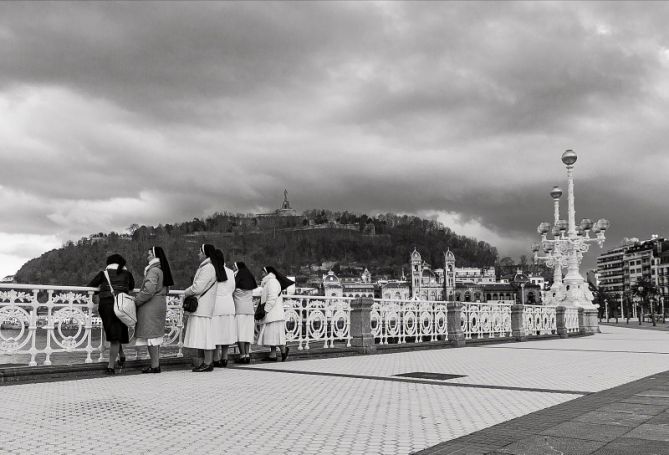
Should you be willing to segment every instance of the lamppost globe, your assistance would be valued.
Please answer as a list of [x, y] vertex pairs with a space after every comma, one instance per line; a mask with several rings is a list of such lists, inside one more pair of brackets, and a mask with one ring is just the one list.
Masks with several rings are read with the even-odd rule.
[[558, 186], [554, 186], [550, 193], [550, 196], [554, 199], [558, 199], [562, 196], [563, 192], [562, 191]]
[[577, 156], [575, 152], [573, 150], [569, 149], [564, 152], [561, 158], [563, 163], [568, 166], [570, 166], [574, 165], [577, 160]]

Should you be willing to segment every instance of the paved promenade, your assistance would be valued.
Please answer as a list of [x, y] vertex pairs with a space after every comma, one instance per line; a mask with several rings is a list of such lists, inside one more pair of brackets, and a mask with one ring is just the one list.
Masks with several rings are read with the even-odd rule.
[[[457, 439], [559, 404], [579, 411], [579, 401], [599, 396], [598, 392], [669, 370], [669, 332], [602, 326], [602, 334], [581, 338], [544, 340], [473, 347], [251, 365], [197, 374], [186, 371], [171, 371], [156, 375], [125, 375], [93, 379], [0, 387], [0, 453], [200, 453], [264, 454], [406, 454], [423, 450], [427, 453], [485, 453], [489, 446]], [[667, 424], [654, 427], [660, 445]], [[514, 453], [560, 453], [528, 450], [521, 445]], [[458, 448], [451, 450], [444, 443], [458, 440]], [[645, 400], [668, 401], [651, 393]], [[592, 405], [585, 402], [582, 415], [592, 411]], [[507, 438], [498, 447], [514, 442]], [[433, 374], [453, 375], [441, 379]]]

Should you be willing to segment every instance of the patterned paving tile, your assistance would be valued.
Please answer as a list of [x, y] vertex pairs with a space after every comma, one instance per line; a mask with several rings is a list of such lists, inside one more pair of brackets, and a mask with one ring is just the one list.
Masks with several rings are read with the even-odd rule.
[[[381, 454], [407, 454], [582, 396], [575, 394], [473, 387], [451, 387], [435, 384], [335, 376], [323, 374], [305, 375], [237, 368], [199, 374], [175, 370], [157, 375], [137, 375], [1, 387], [0, 448], [1, 453], [126, 453]], [[628, 336], [623, 328], [605, 327], [605, 333], [595, 337], [522, 343], [500, 347], [489, 346], [281, 363], [281, 368], [327, 373], [350, 372], [357, 375], [388, 376], [415, 371], [462, 374], [468, 377], [448, 380], [495, 386], [597, 391], [666, 369], [667, 356], [655, 354], [632, 354], [616, 352], [592, 352], [593, 347], [621, 351]], [[643, 331], [647, 346], [656, 345], [659, 332]], [[638, 437], [654, 438], [661, 423], [657, 423]], [[485, 443], [474, 442], [482, 451]], [[652, 388], [661, 394], [664, 388]]]

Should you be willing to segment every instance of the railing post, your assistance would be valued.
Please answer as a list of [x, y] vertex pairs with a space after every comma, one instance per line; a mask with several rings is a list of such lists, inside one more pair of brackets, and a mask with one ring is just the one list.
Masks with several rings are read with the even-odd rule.
[[568, 331], [566, 321], [566, 308], [563, 306], [556, 306], [556, 321], [557, 333], [560, 338], [568, 338]]
[[364, 354], [372, 353], [376, 351], [376, 347], [374, 341], [371, 331], [370, 313], [374, 302], [372, 298], [365, 297], [351, 301], [350, 325], [351, 343], [351, 347], [357, 351]]
[[524, 311], [524, 305], [520, 304], [515, 304], [511, 306], [511, 321], [512, 337], [517, 341], [527, 341], [527, 332], [525, 328], [524, 321], [525, 314]]
[[463, 309], [463, 304], [456, 302], [449, 302], [447, 305], [447, 322], [448, 340], [451, 345], [455, 347], [463, 347], [465, 344], [465, 340], [464, 333], [461, 326], [461, 316]]
[[579, 308], [579, 330], [581, 334], [589, 334], [600, 333], [597, 316], [599, 315], [597, 309], [589, 309]]
[[578, 315], [579, 333], [583, 335], [584, 335], [589, 333], [588, 328], [588, 326], [586, 320], [586, 315], [584, 310], [581, 306], [578, 309]]

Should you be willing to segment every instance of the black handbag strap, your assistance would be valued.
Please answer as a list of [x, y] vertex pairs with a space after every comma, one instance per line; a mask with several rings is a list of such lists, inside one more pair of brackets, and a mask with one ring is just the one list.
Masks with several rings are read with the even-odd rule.
[[215, 279], [212, 284], [202, 293], [198, 296], [200, 297], [204, 296], [217, 282]]

